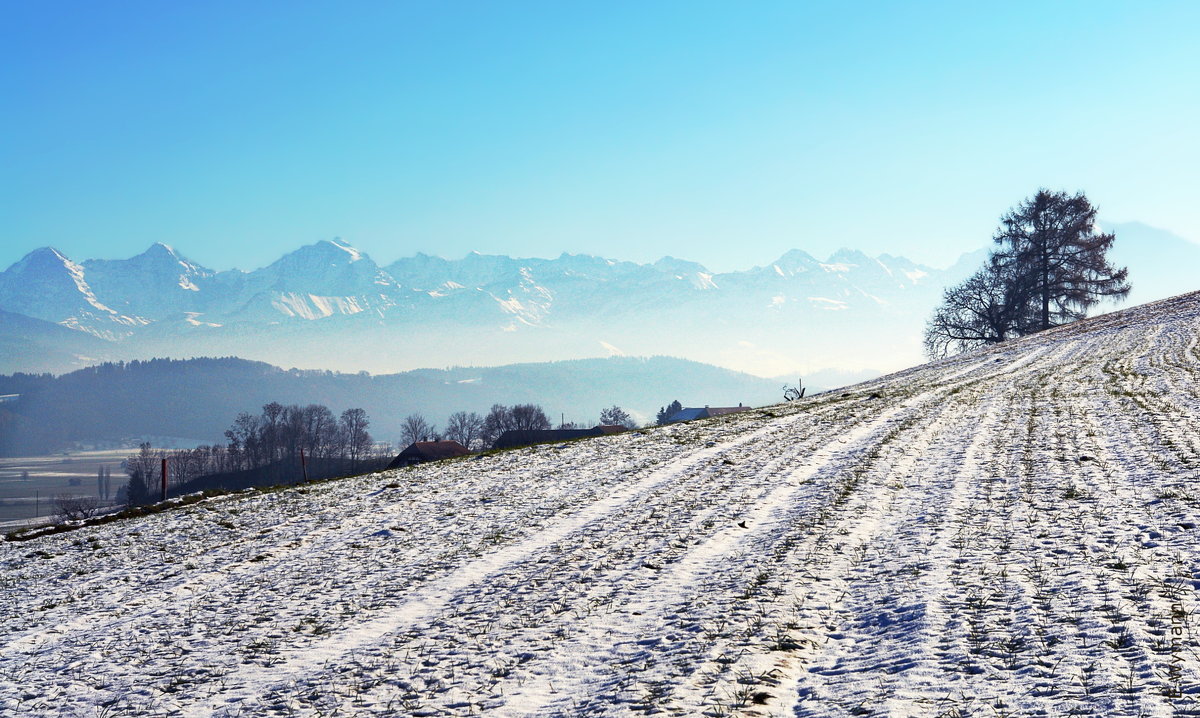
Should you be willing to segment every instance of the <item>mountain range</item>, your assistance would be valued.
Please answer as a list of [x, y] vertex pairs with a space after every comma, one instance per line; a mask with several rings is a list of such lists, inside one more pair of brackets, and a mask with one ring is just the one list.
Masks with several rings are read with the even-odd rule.
[[[649, 265], [570, 253], [551, 259], [472, 254], [456, 261], [418, 253], [383, 267], [344, 241], [329, 240], [302, 247], [254, 271], [207, 269], [160, 242], [133, 258], [75, 261], [50, 247], [34, 250], [0, 274], [0, 372], [63, 372], [104, 361], [166, 357], [237, 356], [289, 367], [389, 373], [430, 366], [484, 366], [603, 356], [675, 356], [767, 377], [827, 369], [851, 372], [898, 369], [921, 361], [921, 328], [946, 286], [962, 280], [983, 262], [985, 249], [965, 254], [951, 267], [938, 270], [889, 253], [873, 257], [845, 248], [822, 260], [798, 249], [750, 270], [716, 273], [694, 262], [667, 256]], [[1200, 245], [1139, 224], [1104, 225], [1119, 234], [1112, 257], [1129, 265], [1137, 302], [1194, 290], [1191, 268], [1200, 266]]]
[[216, 271], [198, 265], [164, 243], [126, 260], [92, 259], [77, 263], [51, 247], [35, 250], [0, 274], [0, 309], [22, 319], [5, 321], [0, 340], [13, 348], [0, 362], [0, 371], [66, 371], [103, 360], [234, 355], [285, 366], [383, 373], [429, 366], [501, 364], [614, 355], [672, 355], [769, 376], [828, 367], [851, 370], [875, 366], [880, 358], [866, 352], [867, 344], [885, 342], [909, 362], [919, 357], [917, 340], [908, 329], [918, 325], [944, 285], [969, 271], [963, 266], [941, 271], [886, 254], [874, 258], [845, 249], [822, 261], [795, 249], [770, 264], [740, 272], [714, 273], [693, 262], [667, 257], [648, 265], [567, 253], [555, 259], [528, 259], [472, 254], [456, 261], [420, 254], [383, 267], [345, 242], [331, 240], [305, 246], [260, 269]]

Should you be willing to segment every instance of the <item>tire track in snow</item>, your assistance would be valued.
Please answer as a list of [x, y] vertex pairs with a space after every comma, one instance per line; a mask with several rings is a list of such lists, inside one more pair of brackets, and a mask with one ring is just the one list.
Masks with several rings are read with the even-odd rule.
[[[1161, 670], [1168, 603], [1137, 594], [1184, 571], [1197, 589], [1195, 536], [1180, 526], [1197, 520], [1196, 329], [1200, 296], [1084, 322], [863, 385], [840, 406], [804, 407], [804, 415], [771, 420], [779, 430], [698, 461], [540, 546], [529, 541], [652, 475], [644, 454], [675, 462], [671, 436], [737, 440], [759, 416], [601, 445], [635, 460], [625, 466], [593, 451], [529, 452], [532, 470], [449, 469], [447, 498], [415, 504], [322, 489], [320, 499], [286, 504], [328, 520], [315, 528], [299, 520], [248, 546], [212, 545], [224, 537], [179, 514], [136, 523], [147, 540], [109, 543], [117, 528], [87, 529], [76, 535], [103, 537], [114, 561], [134, 564], [113, 572], [70, 535], [37, 540], [47, 555], [22, 563], [12, 547], [0, 545], [0, 560], [19, 578], [0, 590], [18, 613], [6, 620], [0, 666], [0, 714], [86, 714], [121, 695], [115, 712], [175, 714], [210, 702], [221, 713], [431, 712], [448, 716], [472, 711], [619, 714], [655, 709], [684, 716], [737, 703], [744, 714], [777, 713], [813, 684], [804, 660], [863, 671], [841, 687], [847, 700], [880, 697], [889, 702], [857, 705], [865, 711], [921, 715], [969, 707], [980, 713], [1054, 714], [1082, 708], [1110, 715], [1188, 715], [1198, 694], [1170, 703], [1148, 693], [1163, 687], [1145, 672]], [[469, 556], [522, 548], [495, 572], [456, 587], [395, 632], [374, 623], [407, 598], [419, 599], [472, 566]], [[207, 595], [188, 600], [162, 590], [187, 577], [140, 577], [194, 545], [201, 572], [234, 561], [230, 573], [213, 572]], [[84, 568], [132, 581], [120, 594], [146, 600], [120, 623], [92, 604], [98, 581], [72, 586], [71, 572]], [[844, 436], [899, 402], [941, 389], [947, 400], [922, 404], [883, 446]], [[802, 430], [815, 445], [868, 451], [830, 459], [809, 483], [786, 487], [787, 461], [812, 444], [790, 445], [785, 437]], [[606, 647], [569, 631], [579, 629], [676, 635], [632, 648], [607, 674], [595, 656]], [[230, 614], [221, 639], [180, 656], [162, 655], [189, 646], [175, 634], [193, 608], [201, 620], [226, 621], [217, 612], [228, 597]], [[230, 704], [203, 694], [206, 685], [173, 685], [173, 674], [214, 663], [226, 670], [230, 695], [264, 694]], [[461, 518], [420, 517], [410, 525], [422, 540], [370, 538], [390, 518], [363, 516], [382, 509], [396, 516], [418, 508], [459, 514]], [[295, 659], [279, 666], [235, 665], [239, 643], [276, 635], [283, 649], [252, 660]], [[50, 635], [67, 618], [81, 621], [39, 653], [13, 653], [6, 639], [31, 630]], [[291, 622], [310, 611], [336, 614], [331, 635], [291, 636]], [[511, 481], [536, 486], [486, 507], [471, 507], [468, 497]], [[861, 460], [863, 475], [842, 504], [828, 505], [842, 478], [834, 469]], [[1007, 701], [1007, 706], [938, 702], [936, 686]], [[581, 702], [536, 692], [553, 674], [567, 675]], [[528, 515], [531, 522], [490, 547], [478, 543], [484, 532]], [[420, 708], [407, 704], [401, 673], [427, 678]], [[511, 649], [531, 654], [523, 665], [499, 664], [491, 681], [484, 664]], [[977, 655], [960, 635], [968, 613], [983, 629]], [[1058, 639], [1049, 648], [998, 650], [1000, 641]], [[279, 511], [281, 503], [245, 498], [231, 503], [254, 513]], [[572, 619], [572, 610], [609, 599], [607, 614]], [[937, 672], [968, 654], [982, 673]], [[1200, 663], [1190, 654], [1182, 670], [1189, 690], [1200, 680]], [[320, 597], [309, 604], [288, 597], [309, 580]], [[312, 646], [329, 648], [329, 664], [299, 659]], [[691, 584], [669, 598], [655, 595], [663, 580]], [[366, 625], [386, 632], [356, 639], [342, 630]], [[1131, 699], [1116, 684], [1127, 669], [1136, 681]], [[964, 417], [955, 403], [971, 395], [983, 400]], [[13, 599], [21, 589], [39, 592], [34, 607]], [[1101, 660], [1087, 688], [1079, 680], [1089, 662]], [[1038, 694], [1056, 677], [1064, 683], [1056, 696]], [[546, 514], [522, 513], [521, 502], [537, 501]], [[1124, 625], [1133, 643], [1104, 646], [1117, 636]], [[736, 514], [749, 528], [730, 532], [726, 518]], [[1100, 371], [1106, 363], [1125, 372], [1114, 380]], [[745, 690], [771, 693], [760, 707]], [[558, 471], [580, 483], [573, 496]], [[653, 573], [633, 563], [650, 559], [660, 567]], [[502, 624], [479, 634], [489, 614]], [[706, 624], [725, 613], [729, 629]], [[873, 390], [885, 395], [873, 406], [864, 397]], [[892, 660], [910, 646], [914, 660]], [[259, 545], [270, 555], [255, 563]]]
[[[668, 630], [662, 623], [662, 616], [678, 615], [680, 606], [692, 601], [694, 593], [706, 591], [702, 579], [713, 574], [714, 564], [748, 555], [761, 555], [787, 528], [778, 525], [785, 519], [794, 521], [795, 503], [805, 483], [818, 473], [829, 474], [852, 463], [876, 445], [893, 424], [908, 416], [927, 412], [953, 390], [979, 381], [997, 371], [994, 361], [972, 363], [953, 374], [958, 383], [948, 381], [886, 410], [870, 423], [861, 424], [848, 435], [836, 437], [818, 451], [818, 455], [790, 474], [748, 514], [748, 523], [756, 528], [751, 531], [727, 531], [690, 552], [687, 557], [656, 583], [670, 587], [635, 604], [618, 627], [607, 634], [572, 641], [558, 651], [577, 656], [605, 656], [604, 645], [626, 646], [632, 656], [645, 651], [638, 642], [650, 640]], [[512, 697], [513, 703], [538, 706], [537, 712], [555, 714], [565, 712], [582, 713], [601, 709], [588, 701], [588, 696], [606, 694], [600, 690], [608, 680], [607, 659], [599, 658], [590, 664], [572, 661], [565, 667], [547, 673]], [[693, 696], [674, 696], [674, 702], [688, 705], [697, 711], [702, 703]], [[981, 370], [989, 370], [981, 377], [962, 378]], [[693, 670], [698, 673], [705, 669], [702, 663]], [[709, 661], [717, 661], [721, 655], [710, 655]], [[1032, 361], [1023, 356], [1022, 367]], [[998, 369], [1007, 372], [1013, 370], [1008, 366]], [[816, 513], [815, 507], [809, 505], [809, 513]]]
[[384, 637], [436, 617], [458, 593], [484, 582], [489, 575], [500, 573], [510, 566], [526, 559], [535, 552], [563, 539], [587, 524], [619, 511], [631, 503], [641, 494], [686, 473], [688, 469], [719, 456], [724, 452], [803, 420], [803, 414], [776, 420], [725, 443], [696, 451], [673, 465], [653, 472], [645, 478], [625, 487], [546, 528], [537, 535], [454, 569], [447, 575], [420, 588], [402, 605], [388, 615], [359, 625], [268, 668], [250, 667], [223, 677], [223, 685], [217, 694], [200, 703], [184, 707], [185, 715], [211, 715], [225, 707], [251, 700], [267, 686], [285, 683], [317, 671], [341, 657], [379, 641]]
[[[281, 676], [293, 676], [282, 680], [294, 680], [310, 674], [319, 674], [322, 666], [339, 657], [371, 646], [387, 635], [410, 629], [435, 618], [456, 600], [457, 595], [480, 584], [489, 575], [499, 573], [530, 558], [534, 553], [565, 538], [587, 524], [612, 515], [622, 507], [634, 502], [639, 494], [686, 473], [684, 469], [709, 461], [724, 453], [765, 436], [781, 432], [783, 427], [802, 422], [804, 418], [803, 414], [775, 421], [766, 426], [728, 442], [697, 452], [668, 470], [655, 472], [648, 477], [575, 515], [517, 546], [499, 550], [486, 560], [453, 570], [449, 580], [435, 581], [417, 591], [422, 597], [408, 602], [391, 615], [359, 626], [348, 635], [342, 634], [320, 646], [310, 646], [300, 660], [286, 660], [283, 665], [253, 671], [246, 683], [257, 686], [265, 680], [279, 685]], [[200, 707], [199, 711], [214, 709], [226, 700], [215, 696]], [[230, 696], [235, 704], [250, 699], [242, 690]], [[980, 362], [963, 370], [964, 375], [986, 365]], [[228, 676], [224, 682], [238, 680], [237, 676]]]
[[[510, 697], [511, 702], [537, 714], [588, 714], [604, 707], [590, 704], [589, 697], [603, 694], [603, 688], [610, 682], [609, 665], [645, 652], [646, 642], [657, 642], [665, 631], [663, 618], [678, 614], [679, 605], [692, 599], [698, 591], [704, 592], [704, 581], [717, 572], [717, 565], [751, 554], [751, 549], [773, 544], [773, 539], [790, 528], [783, 523], [793, 518], [791, 514], [802, 494], [826, 487], [809, 484], [818, 475], [850, 461], [877, 443], [890, 424], [911, 413], [927, 408], [942, 392], [927, 392], [883, 411], [870, 422], [859, 424], [816, 449], [806, 461], [773, 480], [775, 486], [742, 515], [749, 529], [729, 528], [696, 545], [680, 560], [658, 574], [652, 588], [626, 606], [624, 621], [600, 631], [580, 629], [584, 635], [554, 648], [553, 652], [591, 658], [566, 662], [547, 660], [548, 668]], [[697, 673], [706, 669], [703, 663], [693, 668]], [[784, 442], [795, 441], [785, 436]], [[627, 654], [616, 658], [612, 654]]]
[[[974, 471], [980, 449], [979, 439], [964, 447], [954, 431], [965, 426], [988, 427], [995, 407], [988, 407], [981, 416], [952, 407], [936, 420], [905, 431], [906, 439], [921, 448], [893, 464], [881, 463], [873, 468], [875, 488], [891, 482], [904, 483], [886, 507], [877, 501], [873, 520], [850, 519], [852, 536], [863, 549], [859, 565], [845, 559], [831, 573], [842, 578], [840, 601], [828, 598], [819, 602], [826, 613], [823, 645], [805, 663], [780, 661], [779, 683], [787, 689], [781, 696], [798, 716], [844, 715], [867, 704], [895, 701], [894, 693], [919, 694], [922, 681], [937, 680], [935, 659], [932, 666], [926, 655], [937, 656], [942, 650], [923, 651], [919, 646], [936, 643], [944, 634], [945, 619], [936, 599], [953, 563], [956, 517], [968, 506]], [[881, 696], [878, 671], [908, 684], [888, 686]]]

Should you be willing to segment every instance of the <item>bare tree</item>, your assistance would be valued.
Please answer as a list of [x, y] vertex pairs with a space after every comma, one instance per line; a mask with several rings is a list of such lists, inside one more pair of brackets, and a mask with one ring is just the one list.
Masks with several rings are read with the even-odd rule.
[[1128, 295], [1127, 270], [1112, 267], [1105, 256], [1116, 236], [1095, 232], [1096, 211], [1081, 192], [1071, 197], [1064, 192], [1041, 191], [1003, 216], [993, 240], [1000, 247], [991, 254], [987, 264], [962, 284], [945, 290], [942, 304], [927, 323], [924, 341], [927, 354], [933, 358], [1035, 332], [1082, 318], [1088, 309], [1104, 298], [1120, 299]]
[[268, 464], [282, 458], [282, 424], [285, 411], [285, 407], [277, 402], [272, 402], [263, 406], [259, 430], [264, 458], [264, 463]]
[[331, 456], [334, 448], [337, 423], [333, 414], [326, 406], [317, 404], [310, 404], [302, 410], [304, 438], [302, 442], [302, 446], [310, 456], [319, 456], [324, 457]]
[[550, 420], [540, 406], [531, 404], [522, 404], [511, 407], [512, 430], [547, 430], [551, 428]]
[[55, 517], [62, 521], [79, 520], [90, 518], [96, 514], [99, 508], [99, 501], [94, 497], [59, 494], [54, 497], [53, 502]]
[[139, 445], [139, 452], [125, 460], [125, 468], [129, 476], [125, 497], [129, 505], [134, 506], [150, 503], [154, 500], [152, 496], [152, 488], [160, 470], [155, 465], [157, 459], [149, 442], [144, 442]]
[[991, 261], [963, 283], [945, 290], [942, 305], [937, 308], [926, 326], [924, 341], [926, 353], [933, 359], [975, 347], [1000, 342], [1020, 334], [1031, 296], [1028, 285], [1008, 264]]
[[235, 419], [234, 424], [224, 434], [228, 443], [228, 448], [234, 460], [235, 469], [247, 469], [262, 465], [259, 448], [259, 422], [258, 418], [246, 412], [241, 412]]
[[406, 447], [413, 443], [431, 440], [434, 436], [435, 428], [419, 413], [409, 414], [402, 422], [401, 427], [401, 441]]
[[345, 441], [346, 457], [352, 462], [356, 462], [366, 458], [369, 454], [373, 441], [368, 431], [369, 421], [365, 412], [361, 407], [344, 410], [340, 417], [339, 428]]
[[485, 418], [481, 434], [481, 443], [486, 446], [491, 446], [499, 436], [505, 432], [514, 428], [512, 413], [509, 408], [501, 404], [495, 404], [491, 408]]
[[459, 411], [451, 415], [447, 421], [446, 438], [456, 441], [468, 449], [474, 451], [480, 442], [484, 420], [478, 413]]

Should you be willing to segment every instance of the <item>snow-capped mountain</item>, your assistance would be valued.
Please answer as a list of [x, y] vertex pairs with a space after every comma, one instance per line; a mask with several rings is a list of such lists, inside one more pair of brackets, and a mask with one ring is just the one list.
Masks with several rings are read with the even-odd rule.
[[[383, 266], [345, 242], [333, 239], [302, 247], [261, 269], [216, 271], [198, 265], [163, 243], [125, 260], [91, 259], [78, 264], [50, 247], [36, 250], [0, 274], [0, 310], [24, 315], [92, 334], [113, 343], [108, 358], [233, 355], [289, 366], [384, 373], [431, 366], [503, 364], [611, 355], [676, 356], [771, 377], [831, 368], [847, 371], [895, 369], [921, 361], [920, 332], [944, 287], [962, 280], [984, 262], [985, 251], [970, 253], [949, 269], [936, 269], [889, 253], [873, 257], [852, 249], [843, 249], [822, 260], [798, 249], [749, 270], [720, 273], [685, 259], [665, 257], [650, 265], [568, 253], [552, 259], [470, 254], [456, 261], [418, 253]], [[1163, 272], [1140, 249], [1164, 244], [1157, 234], [1152, 242], [1130, 239], [1117, 245], [1135, 286], [1169, 296], [1195, 287], [1153, 279]], [[1173, 237], [1174, 265], [1196, 266], [1183, 259], [1200, 257], [1200, 247]], [[31, 356], [0, 361], [0, 372], [30, 367]], [[1139, 237], [1137, 225], [1121, 225], [1119, 236]], [[76, 365], [55, 363], [44, 370], [62, 371]], [[1158, 298], [1142, 291], [1139, 300]]]
[[234, 355], [290, 366], [383, 372], [438, 365], [489, 365], [622, 354], [679, 356], [768, 376], [833, 367], [849, 370], [883, 367], [868, 346], [884, 342], [897, 363], [919, 360], [919, 328], [943, 285], [961, 277], [900, 258], [842, 250], [823, 262], [797, 249], [766, 265], [739, 272], [714, 273], [696, 262], [666, 257], [651, 265], [569, 253], [550, 259], [471, 254], [455, 261], [418, 253], [383, 267], [347, 243], [333, 239], [302, 247], [255, 271], [214, 271], [190, 261], [166, 244], [156, 244], [138, 256], [123, 260], [93, 259], [77, 264], [52, 249], [36, 250], [0, 275], [0, 308], [91, 333], [114, 342], [115, 357]]
[[270, 265], [245, 275], [237, 293], [227, 299], [219, 312], [221, 321], [275, 322], [284, 319], [317, 320], [337, 315], [347, 316], [365, 313], [381, 317], [398, 302], [402, 292], [398, 283], [365, 254], [336, 239], [305, 246], [286, 255]]
[[116, 310], [136, 315], [152, 321], [161, 320], [176, 314], [203, 311], [211, 301], [220, 294], [216, 272], [191, 262], [165, 244], [156, 243], [143, 253], [127, 260], [90, 259], [81, 264], [88, 285], [105, 298], [105, 302]]
[[31, 252], [0, 275], [0, 309], [84, 331], [105, 339], [116, 340], [126, 338], [138, 327], [149, 322], [138, 317], [121, 314], [101, 301], [85, 278], [85, 269], [53, 248], [45, 247]]

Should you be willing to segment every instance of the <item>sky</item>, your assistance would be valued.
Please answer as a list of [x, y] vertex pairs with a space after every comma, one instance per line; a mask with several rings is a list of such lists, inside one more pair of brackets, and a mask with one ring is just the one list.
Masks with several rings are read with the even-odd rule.
[[73, 259], [131, 257], [159, 240], [211, 269], [255, 269], [304, 244], [338, 236], [384, 264], [420, 251], [452, 258], [471, 252], [550, 257], [569, 251], [643, 262], [672, 254], [724, 272], [768, 263], [793, 247], [824, 257], [843, 246], [944, 266], [987, 243], [1001, 214], [1041, 187], [1084, 192], [1111, 222], [1140, 221], [1200, 242], [1200, 47], [1198, 2], [813, 3], [649, 2], [354, 2], [20, 2], [9, 0], [0, 10], [0, 268], [39, 246], [54, 246]]

